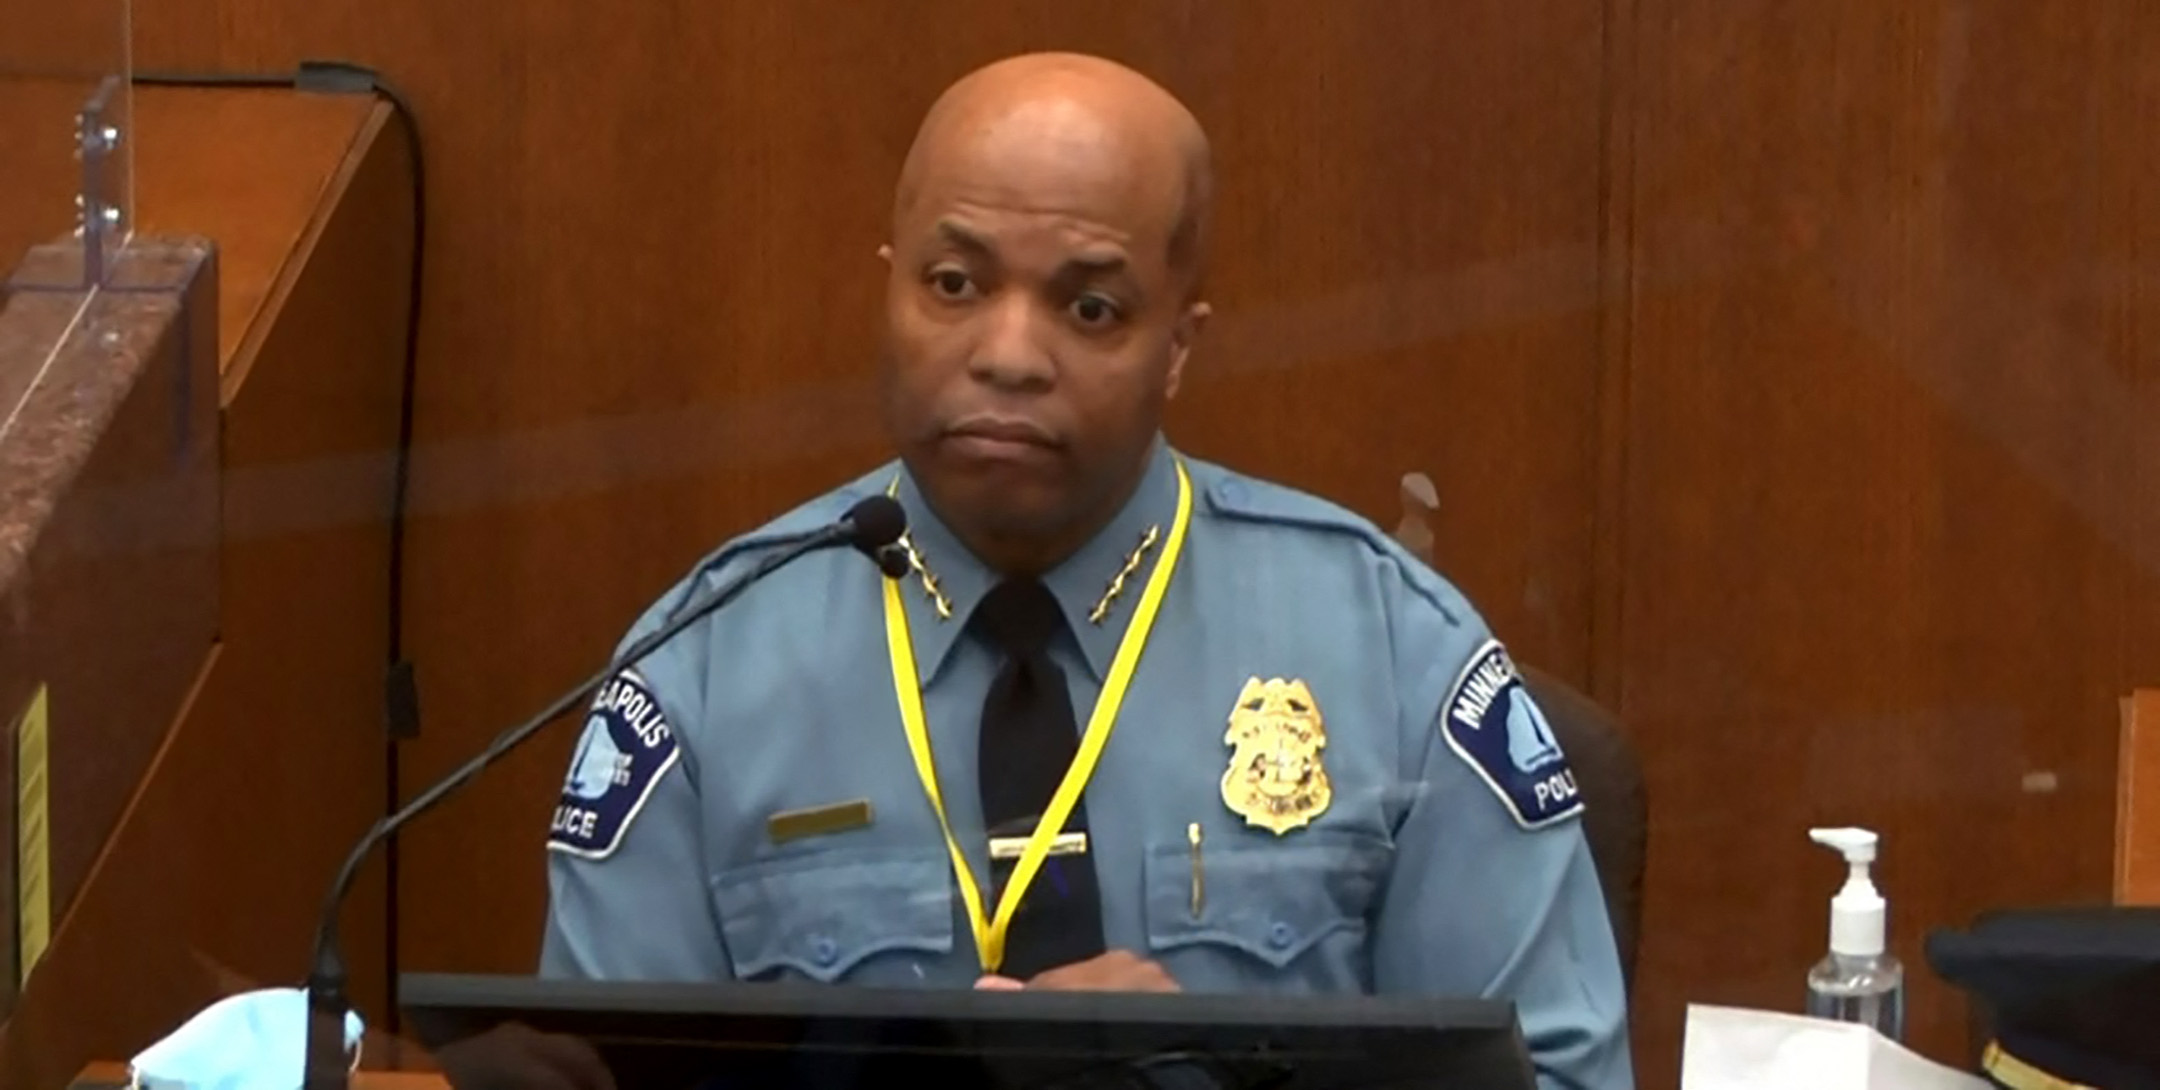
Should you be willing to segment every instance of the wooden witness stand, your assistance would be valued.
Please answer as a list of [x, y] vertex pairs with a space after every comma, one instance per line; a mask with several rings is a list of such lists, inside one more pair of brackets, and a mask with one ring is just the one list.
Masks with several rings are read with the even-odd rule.
[[[17, 653], [0, 655], [0, 696], [49, 688], [50, 942], [0, 1014], [0, 1086], [126, 1085], [122, 1063], [222, 996], [302, 979], [320, 899], [345, 851], [386, 808], [389, 750], [381, 710], [388, 627], [389, 515], [414, 230], [412, 153], [388, 104], [369, 94], [311, 95], [289, 90], [137, 86], [133, 121], [139, 245], [153, 252], [169, 238], [206, 240], [216, 248], [198, 279], [215, 297], [186, 299], [160, 336], [203, 374], [178, 384], [147, 368], [102, 430], [72, 429], [88, 449], [82, 472], [53, 474], [54, 510], [85, 509], [107, 544], [144, 515], [125, 488], [166, 473], [175, 387], [202, 410], [181, 432], [201, 442], [203, 528], [181, 535], [199, 564], [145, 563], [131, 583], [66, 574], [111, 563], [57, 516], [32, 533], [30, 560], [0, 593], [30, 601]], [[380, 860], [360, 873], [342, 924], [355, 1001], [378, 1023], [389, 1009], [386, 885]], [[172, 685], [147, 685], [142, 662], [171, 664]], [[399, 1065], [400, 1049], [370, 1042], [369, 1063]], [[372, 1074], [360, 1086], [441, 1085]], [[165, 622], [173, 601], [192, 603], [186, 624]], [[125, 473], [91, 472], [119, 459]]]

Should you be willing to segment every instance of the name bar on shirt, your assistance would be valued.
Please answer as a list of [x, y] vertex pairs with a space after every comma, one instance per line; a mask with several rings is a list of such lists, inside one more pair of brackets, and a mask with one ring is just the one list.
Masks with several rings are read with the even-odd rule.
[[[1011, 837], [992, 837], [989, 842], [989, 856], [994, 861], [1018, 860], [1025, 851], [1030, 838], [1025, 836]], [[1086, 831], [1061, 833], [1052, 840], [1046, 855], [1051, 856], [1086, 854], [1088, 850], [1088, 840]]]

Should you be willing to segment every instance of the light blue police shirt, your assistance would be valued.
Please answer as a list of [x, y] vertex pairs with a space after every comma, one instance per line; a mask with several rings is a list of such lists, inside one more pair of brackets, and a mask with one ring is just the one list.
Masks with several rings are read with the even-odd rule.
[[[1368, 522], [1323, 500], [1185, 458], [1193, 492], [1188, 536], [1110, 740], [1085, 794], [1107, 944], [1157, 960], [1186, 991], [1409, 993], [1513, 999], [1544, 1088], [1623, 1090], [1632, 1086], [1622, 976], [1570, 773], [1506, 652], [1461, 594]], [[549, 835], [551, 900], [540, 966], [543, 976], [648, 980], [777, 979], [969, 988], [981, 972], [943, 836], [909, 754], [887, 650], [880, 573], [858, 552], [836, 548], [782, 568], [600, 690], [579, 743]], [[898, 480], [920, 569], [901, 581], [937, 771], [951, 826], [983, 889], [991, 889], [976, 783], [976, 727], [997, 656], [965, 622], [996, 578], [937, 520], [895, 462], [720, 548], [636, 622], [624, 645], [657, 627], [687, 598], [841, 516], [852, 503]], [[1064, 607], [1068, 628], [1053, 647], [1084, 727], [1173, 520], [1179, 455], [1159, 440], [1141, 488], [1110, 526], [1044, 580]], [[1236, 749], [1225, 737], [1247, 681], [1300, 680], [1318, 708], [1331, 799], [1306, 825], [1278, 834], [1233, 812], [1222, 783]], [[870, 821], [818, 835], [775, 838], [770, 818], [866, 800]], [[1141, 551], [1116, 595], [1110, 585]]]

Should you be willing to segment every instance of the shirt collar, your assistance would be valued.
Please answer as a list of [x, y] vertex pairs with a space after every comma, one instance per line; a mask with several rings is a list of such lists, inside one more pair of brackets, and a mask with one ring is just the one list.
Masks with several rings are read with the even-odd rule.
[[[1062, 608], [1069, 629], [1098, 683], [1106, 679], [1118, 645], [1172, 527], [1178, 495], [1174, 454], [1158, 436], [1138, 488], [1112, 521], [1074, 554], [1042, 578]], [[930, 508], [910, 475], [903, 470], [896, 495], [908, 514], [908, 537], [921, 567], [902, 578], [902, 591], [922, 685], [932, 683], [976, 605], [1001, 577], [970, 552]], [[949, 607], [949, 617], [940, 617], [939, 600]]]

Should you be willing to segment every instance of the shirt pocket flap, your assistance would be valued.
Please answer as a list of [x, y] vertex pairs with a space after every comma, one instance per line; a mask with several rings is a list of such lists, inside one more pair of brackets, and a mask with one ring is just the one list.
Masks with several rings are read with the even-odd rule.
[[749, 980], [775, 969], [791, 969], [817, 982], [836, 982], [866, 958], [893, 951], [950, 953], [954, 943], [948, 859], [942, 854], [906, 855], [823, 852], [807, 857], [767, 861], [722, 874], [712, 882], [713, 894], [725, 940], [738, 977]]
[[1189, 843], [1167, 842], [1150, 846], [1145, 862], [1146, 922], [1150, 947], [1158, 953], [1198, 944], [1236, 948], [1280, 970], [1323, 939], [1342, 930], [1364, 931], [1365, 919], [1388, 859], [1387, 845], [1373, 838], [1304, 830], [1276, 843], [1204, 846], [1196, 856]]

